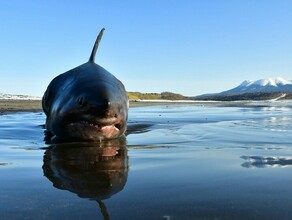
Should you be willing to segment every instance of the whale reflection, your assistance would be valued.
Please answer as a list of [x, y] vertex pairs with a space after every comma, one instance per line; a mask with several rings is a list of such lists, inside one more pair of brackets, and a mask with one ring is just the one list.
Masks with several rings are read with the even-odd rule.
[[44, 174], [53, 184], [56, 188], [70, 191], [82, 198], [87, 198], [95, 200], [103, 200], [109, 198], [113, 195], [122, 190], [126, 183], [128, 174], [128, 159], [125, 139], [117, 139], [98, 143], [74, 143], [58, 145], [54, 145], [45, 151], [43, 169]]
[[290, 157], [273, 157], [255, 156], [241, 156], [242, 160], [243, 159], [247, 161], [242, 164], [242, 167], [249, 168], [278, 168], [292, 166], [292, 158]]
[[109, 219], [105, 206], [101, 201], [109, 198], [123, 189], [126, 183], [128, 174], [128, 168], [129, 168], [126, 144], [125, 138], [111, 140], [98, 143], [69, 143], [50, 146], [44, 153], [43, 162], [43, 171], [45, 176], [52, 182], [54, 187], [63, 190], [67, 190], [77, 195], [82, 198], [86, 198], [97, 201], [105, 219]]

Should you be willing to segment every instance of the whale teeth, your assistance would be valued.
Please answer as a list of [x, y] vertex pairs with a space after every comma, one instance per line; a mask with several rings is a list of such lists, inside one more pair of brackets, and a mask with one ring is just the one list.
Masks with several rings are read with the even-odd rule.
[[115, 126], [119, 131], [121, 127], [120, 124], [115, 124], [114, 126]]
[[[103, 127], [110, 126], [108, 125], [103, 125], [95, 124], [85, 121], [81, 121], [78, 123], [85, 125], [83, 126], [88, 126], [93, 127], [97, 129], [102, 129]], [[119, 130], [120, 130], [120, 125], [118, 124], [113, 124], [115, 125], [111, 125], [113, 126]]]
[[85, 125], [88, 126], [89, 126], [98, 128], [103, 127], [97, 124], [90, 123], [86, 121], [81, 121], [80, 123]]

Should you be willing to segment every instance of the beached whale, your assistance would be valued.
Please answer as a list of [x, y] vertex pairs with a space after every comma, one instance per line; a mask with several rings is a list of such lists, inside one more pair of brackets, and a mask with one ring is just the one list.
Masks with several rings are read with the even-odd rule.
[[95, 42], [89, 61], [56, 77], [51, 81], [46, 90], [42, 99], [42, 106], [46, 116], [46, 133], [50, 136], [64, 139], [80, 141], [100, 141], [106, 139], [112, 139], [123, 136], [127, 126], [128, 114], [128, 100], [124, 85], [116, 77], [100, 66], [95, 63], [95, 54], [104, 31], [102, 28]]

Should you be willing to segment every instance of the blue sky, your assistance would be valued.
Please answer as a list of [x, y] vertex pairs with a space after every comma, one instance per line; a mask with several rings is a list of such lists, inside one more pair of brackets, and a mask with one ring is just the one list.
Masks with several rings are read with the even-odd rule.
[[112, 73], [124, 83], [128, 91], [153, 92], [171, 91], [187, 95], [197, 95], [226, 90], [238, 85], [244, 80], [248, 79], [255, 80], [264, 78], [280, 76], [292, 80], [292, 1], [278, 0], [153, 0], [85, 0], [81, 1], [57, 0], [44, 1], [34, 0], [10, 0], [0, 2], [0, 92], [17, 94], [42, 95], [50, 81], [57, 75], [84, 63], [88, 60], [92, 47], [97, 35], [102, 27], [106, 29], [96, 57], [96, 62]]

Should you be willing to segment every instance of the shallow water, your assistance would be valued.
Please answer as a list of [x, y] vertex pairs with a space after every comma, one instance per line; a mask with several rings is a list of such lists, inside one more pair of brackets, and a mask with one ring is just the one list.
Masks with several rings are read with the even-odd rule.
[[283, 103], [280, 105], [262, 106], [222, 107], [214, 105], [180, 105], [137, 107], [130, 109], [129, 130], [126, 138], [102, 143], [88, 143], [53, 145], [46, 145], [43, 140], [45, 117], [43, 113], [19, 113], [0, 116], [0, 219], [280, 219], [292, 219], [292, 103]]

